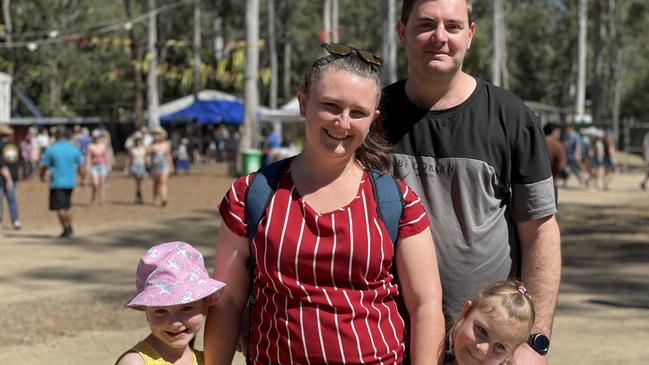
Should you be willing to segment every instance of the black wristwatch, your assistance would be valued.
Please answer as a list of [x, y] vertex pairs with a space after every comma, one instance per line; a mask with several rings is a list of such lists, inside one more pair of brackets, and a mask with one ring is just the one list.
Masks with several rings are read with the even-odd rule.
[[548, 337], [543, 334], [539, 333], [534, 333], [529, 336], [527, 344], [540, 355], [546, 355], [549, 349], [550, 341]]

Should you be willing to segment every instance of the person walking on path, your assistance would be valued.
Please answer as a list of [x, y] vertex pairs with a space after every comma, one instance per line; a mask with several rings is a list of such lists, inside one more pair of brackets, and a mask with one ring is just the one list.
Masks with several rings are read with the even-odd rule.
[[13, 129], [7, 126], [0, 125], [0, 225], [2, 224], [3, 208], [3, 196], [6, 196], [7, 201], [10, 213], [11, 224], [14, 229], [20, 229], [22, 225], [19, 219], [17, 196], [18, 169], [21, 162], [20, 146], [10, 138], [13, 136]]
[[135, 204], [143, 204], [143, 199], [141, 186], [143, 179], [147, 176], [146, 165], [146, 149], [143, 145], [143, 136], [141, 132], [137, 131], [129, 138], [132, 138], [132, 142], [131, 146], [128, 150], [128, 154], [126, 162], [126, 172], [132, 176], [135, 182]]
[[555, 205], [558, 201], [558, 185], [567, 164], [567, 155], [564, 144], [561, 141], [561, 131], [559, 126], [554, 123], [547, 123], [542, 130], [544, 130], [546, 146], [548, 153], [553, 180], [555, 193]]
[[613, 180], [617, 175], [619, 171], [618, 163], [617, 158], [617, 150], [615, 146], [615, 138], [614, 134], [612, 130], [604, 130], [604, 136], [602, 140], [604, 149], [603, 165], [604, 167], [604, 175], [603, 182], [605, 190], [609, 190]]
[[49, 199], [49, 209], [57, 212], [57, 216], [62, 227], [63, 231], [60, 236], [62, 238], [73, 236], [71, 204], [71, 197], [76, 185], [78, 172], [83, 180], [84, 170], [84, 160], [80, 150], [69, 141], [69, 132], [61, 126], [56, 132], [56, 142], [48, 147], [44, 153], [41, 165], [40, 178], [44, 183], [46, 180], [46, 175], [49, 169], [50, 188]]
[[98, 129], [92, 130], [92, 139], [87, 149], [86, 157], [86, 171], [89, 171], [91, 179], [92, 189], [91, 203], [96, 203], [103, 204], [105, 199], [107, 178], [111, 168], [110, 167], [109, 156], [106, 144], [102, 141], [103, 135], [102, 131]]
[[150, 174], [153, 180], [153, 195], [154, 203], [160, 202], [161, 207], [165, 207], [167, 203], [168, 186], [169, 176], [173, 173], [174, 169], [171, 146], [167, 138], [167, 132], [161, 127], [152, 130], [154, 139], [152, 144], [147, 149], [147, 153], [150, 163]]
[[643, 156], [645, 161], [646, 173], [644, 178], [640, 184], [640, 186], [642, 190], [646, 190], [647, 186], [647, 182], [649, 179], [649, 131], [644, 135], [642, 147], [643, 147]]
[[582, 147], [583, 147], [582, 137], [580, 135], [573, 127], [569, 126], [565, 130], [563, 142], [567, 153], [567, 168], [566, 175], [564, 178], [564, 187], [566, 186], [570, 175], [570, 173], [574, 174], [578, 181], [579, 187], [587, 183], [588, 178], [584, 179], [582, 175], [582, 165], [586, 165], [587, 154]]
[[[382, 108], [384, 124], [389, 140], [393, 145], [391, 157], [396, 176], [403, 177], [421, 198], [432, 222], [430, 227], [437, 246], [447, 323], [452, 323], [466, 300], [474, 296], [483, 285], [494, 281], [515, 277], [527, 283], [538, 313], [532, 330], [550, 338], [561, 273], [560, 234], [554, 214], [556, 210], [551, 171], [540, 123], [520, 99], [508, 92], [462, 71], [463, 60], [471, 45], [475, 30], [470, 0], [404, 0], [397, 31], [408, 61], [408, 79], [397, 82], [385, 88]], [[515, 363], [536, 365], [548, 362], [525, 344], [515, 354]]]
[[[384, 171], [389, 168], [387, 147], [377, 133], [378, 103], [381, 90], [377, 59], [368, 53], [343, 45], [331, 45], [330, 55], [317, 60], [308, 71], [298, 95], [301, 115], [305, 118], [305, 150], [293, 159], [285, 161], [275, 190], [250, 242], [247, 233], [249, 221], [246, 217], [246, 196], [252, 176], [247, 175], [236, 180], [220, 204], [219, 211], [223, 220], [216, 246], [214, 278], [227, 283], [229, 287], [208, 314], [205, 331], [206, 364], [230, 364], [237, 345], [242, 313], [251, 292], [256, 301], [250, 313], [250, 337], [246, 349], [251, 364], [351, 364], [372, 363], [395, 364], [401, 363], [407, 350], [413, 364], [436, 364], [443, 356], [444, 323], [441, 308], [441, 293], [434, 246], [428, 227], [429, 222], [423, 207], [414, 192], [404, 184], [388, 176], [402, 190], [403, 208], [395, 221], [397, 237], [394, 243], [378, 213], [369, 169]], [[410, 317], [410, 348], [406, 348], [404, 320], [397, 305], [400, 294]], [[247, 263], [251, 258], [255, 269], [249, 270]], [[399, 275], [398, 285], [394, 277], [397, 271]]]

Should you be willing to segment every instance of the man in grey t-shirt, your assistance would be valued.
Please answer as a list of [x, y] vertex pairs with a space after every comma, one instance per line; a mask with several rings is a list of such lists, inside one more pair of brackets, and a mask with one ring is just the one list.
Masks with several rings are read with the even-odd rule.
[[[409, 78], [386, 87], [382, 104], [382, 114], [389, 141], [394, 145], [392, 153], [395, 173], [417, 192], [428, 210], [433, 236], [436, 242], [447, 320], [452, 321], [457, 317], [464, 301], [475, 295], [478, 289], [496, 280], [519, 277], [528, 287], [538, 314], [532, 331], [549, 338], [559, 285], [561, 265], [559, 229], [555, 217], [554, 188], [542, 130], [536, 118], [522, 102], [511, 93], [465, 73], [462, 69], [463, 60], [470, 47], [474, 32], [470, 0], [404, 0], [397, 31], [409, 62]], [[538, 365], [547, 363], [542, 347], [534, 350], [525, 344], [514, 355], [514, 363]]]

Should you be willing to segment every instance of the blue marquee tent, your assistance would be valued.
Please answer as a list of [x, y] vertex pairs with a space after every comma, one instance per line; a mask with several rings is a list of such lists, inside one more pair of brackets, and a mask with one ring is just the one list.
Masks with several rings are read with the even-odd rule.
[[202, 125], [209, 124], [242, 124], [244, 116], [244, 106], [242, 102], [238, 100], [199, 100], [194, 101], [188, 106], [180, 110], [160, 116], [160, 123], [167, 124], [172, 122], [185, 123], [196, 122]]

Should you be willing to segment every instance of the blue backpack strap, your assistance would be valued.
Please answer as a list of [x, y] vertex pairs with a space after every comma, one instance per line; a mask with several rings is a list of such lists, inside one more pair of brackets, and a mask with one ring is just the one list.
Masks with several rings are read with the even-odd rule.
[[245, 204], [245, 215], [247, 226], [247, 236], [251, 242], [257, 230], [258, 225], [278, 185], [280, 176], [286, 165], [291, 160], [290, 158], [274, 162], [259, 169], [253, 176], [244, 198]]
[[[271, 163], [261, 168], [253, 175], [244, 197], [245, 207], [245, 220], [247, 224], [247, 235], [251, 249], [250, 250], [250, 256], [247, 263], [247, 267], [250, 273], [250, 287], [252, 291], [254, 271], [256, 264], [251, 245], [259, 224], [265, 212], [266, 208], [273, 196], [278, 186], [281, 175], [285, 168], [293, 158], [288, 158]], [[250, 318], [253, 306], [256, 302], [251, 290], [248, 301], [248, 318]], [[246, 363], [251, 364], [250, 359], [246, 355]]]
[[377, 205], [377, 213], [382, 220], [394, 245], [396, 245], [398, 236], [399, 224], [404, 205], [401, 188], [399, 183], [395, 177], [389, 174], [385, 174], [373, 169], [369, 173], [374, 195]]

